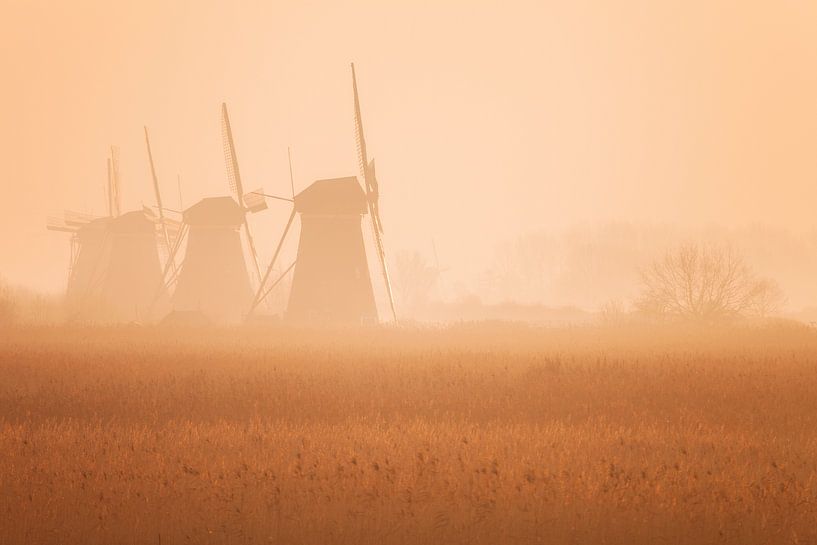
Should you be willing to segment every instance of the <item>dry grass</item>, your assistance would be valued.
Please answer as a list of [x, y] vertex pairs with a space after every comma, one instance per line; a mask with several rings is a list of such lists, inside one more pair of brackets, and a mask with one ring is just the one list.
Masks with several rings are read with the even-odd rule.
[[817, 331], [787, 326], [725, 330], [539, 329], [485, 323], [438, 330], [297, 331], [283, 328], [160, 332], [148, 328], [0, 330], [0, 542], [73, 544], [182, 543], [488, 543], [709, 543], [817, 543]]

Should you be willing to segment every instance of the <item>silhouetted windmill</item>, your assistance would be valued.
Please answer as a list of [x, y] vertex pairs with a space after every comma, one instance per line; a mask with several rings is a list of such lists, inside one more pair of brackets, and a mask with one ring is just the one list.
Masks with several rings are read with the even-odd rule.
[[[359, 163], [365, 191], [355, 177], [318, 180], [295, 196], [292, 211], [252, 304], [251, 312], [293, 268], [294, 272], [286, 317], [296, 321], [357, 323], [377, 320], [377, 311], [366, 254], [362, 228], [362, 216], [369, 214], [378, 257], [393, 319], [397, 320], [383, 246], [381, 222], [379, 212], [379, 194], [374, 162], [368, 160], [354, 67], [352, 64], [355, 122], [355, 132]], [[296, 260], [267, 287], [284, 242], [297, 214], [301, 218], [301, 227]]]
[[[242, 225], [247, 240], [255, 270], [259, 271], [254, 244], [246, 214], [262, 211], [267, 207], [262, 191], [244, 193], [226, 104], [222, 104], [222, 132], [228, 181], [232, 196], [205, 198], [183, 212], [179, 235], [175, 238], [165, 270], [163, 292], [176, 285], [171, 301], [174, 312], [178, 314], [200, 313], [213, 322], [236, 322], [241, 320], [249, 309], [253, 294], [241, 240]], [[185, 244], [184, 259], [175, 273], [171, 270], [181, 247]]]
[[98, 321], [135, 321], [148, 319], [156, 284], [161, 278], [161, 269], [156, 242], [156, 219], [151, 211], [143, 209], [121, 214], [121, 205], [118, 150], [114, 146], [107, 161], [108, 181], [106, 192], [109, 216], [101, 218], [66, 211], [62, 220], [49, 219], [48, 229], [72, 233], [72, 254], [67, 293], [67, 303], [70, 315], [75, 319]]

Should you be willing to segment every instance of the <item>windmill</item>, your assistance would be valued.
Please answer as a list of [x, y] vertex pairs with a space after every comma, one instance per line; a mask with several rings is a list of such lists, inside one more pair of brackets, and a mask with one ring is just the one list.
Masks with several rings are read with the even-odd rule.
[[[201, 314], [211, 322], [240, 322], [249, 308], [253, 294], [241, 239], [242, 230], [246, 237], [255, 271], [260, 275], [254, 243], [246, 214], [259, 212], [267, 208], [262, 190], [244, 194], [226, 103], [222, 105], [222, 134], [228, 181], [232, 196], [212, 197], [203, 199], [183, 212], [178, 236], [173, 239], [160, 293], [165, 293], [175, 284], [171, 304], [175, 315]], [[184, 259], [174, 272], [175, 259], [184, 244]]]
[[66, 211], [63, 218], [51, 218], [47, 226], [50, 230], [71, 232], [71, 262], [66, 296], [69, 312], [75, 319], [97, 321], [138, 321], [148, 318], [154, 287], [162, 275], [156, 243], [156, 222], [152, 212], [144, 209], [122, 213], [120, 188], [119, 153], [117, 148], [113, 147], [107, 161], [108, 175], [106, 193], [108, 217], [98, 217]]
[[55, 216], [48, 217], [46, 229], [53, 231], [70, 233], [70, 253], [66, 294], [66, 301], [69, 312], [73, 315], [78, 314], [93, 285], [94, 272], [101, 261], [110, 218], [94, 216], [90, 214], [83, 214], [66, 210], [61, 217]]
[[[379, 212], [379, 196], [374, 163], [368, 161], [354, 68], [352, 64], [355, 120], [355, 132], [359, 163], [365, 191], [356, 177], [349, 177], [318, 180], [293, 197], [293, 208], [253, 302], [251, 313], [293, 268], [294, 270], [286, 317], [292, 321], [358, 323], [378, 320], [377, 309], [366, 254], [362, 225], [363, 216], [370, 215], [377, 254], [389, 301], [392, 317], [396, 321], [394, 302], [383, 249], [382, 228]], [[271, 274], [296, 216], [300, 217], [301, 226], [296, 260], [268, 286]]]

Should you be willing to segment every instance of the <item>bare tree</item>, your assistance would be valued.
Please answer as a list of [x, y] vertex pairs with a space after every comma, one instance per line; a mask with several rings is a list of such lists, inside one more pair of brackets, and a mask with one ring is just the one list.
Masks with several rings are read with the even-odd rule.
[[752, 288], [749, 307], [748, 306], [747, 313], [760, 318], [766, 318], [778, 312], [786, 299], [785, 295], [777, 282], [771, 279], [763, 278], [756, 281]]
[[636, 306], [644, 312], [655, 315], [712, 321], [751, 314], [767, 315], [776, 309], [775, 305], [780, 301], [779, 289], [773, 281], [756, 278], [741, 256], [731, 248], [708, 245], [686, 244], [668, 252], [642, 272], [643, 293]]

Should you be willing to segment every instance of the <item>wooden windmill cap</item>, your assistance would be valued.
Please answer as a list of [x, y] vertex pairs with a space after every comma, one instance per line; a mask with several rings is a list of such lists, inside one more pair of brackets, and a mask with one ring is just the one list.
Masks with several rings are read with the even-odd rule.
[[77, 229], [76, 233], [80, 241], [103, 237], [108, 229], [112, 218], [96, 218], [81, 226]]
[[316, 181], [304, 190], [295, 196], [295, 209], [298, 213], [305, 214], [350, 215], [362, 215], [367, 213], [367, 203], [366, 196], [355, 176], [342, 178], [326, 179]]
[[155, 229], [155, 224], [154, 219], [143, 210], [139, 210], [126, 213], [110, 220], [109, 225], [110, 231], [116, 233], [128, 233], [133, 234], [140, 233], [152, 235]]
[[192, 226], [223, 226], [236, 227], [240, 226], [244, 219], [245, 212], [236, 202], [232, 197], [216, 197], [206, 198], [186, 210], [183, 215], [184, 222]]

